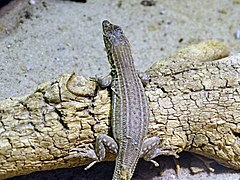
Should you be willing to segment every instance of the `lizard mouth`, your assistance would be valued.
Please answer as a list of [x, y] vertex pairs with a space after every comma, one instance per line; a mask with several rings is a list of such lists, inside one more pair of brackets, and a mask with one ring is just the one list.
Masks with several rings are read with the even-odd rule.
[[109, 22], [108, 20], [104, 20], [102, 23], [103, 34], [106, 35], [110, 32], [114, 30], [114, 25]]

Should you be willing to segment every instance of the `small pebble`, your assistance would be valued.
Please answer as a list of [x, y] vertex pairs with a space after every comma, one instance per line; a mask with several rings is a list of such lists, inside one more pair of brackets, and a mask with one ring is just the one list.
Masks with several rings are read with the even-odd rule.
[[26, 71], [27, 69], [27, 67], [25, 66], [21, 66], [22, 71]]
[[159, 12], [160, 15], [164, 15], [165, 13], [165, 11], [163, 10]]
[[236, 31], [235, 34], [234, 34], [236, 39], [240, 39], [240, 29]]
[[156, 5], [156, 2], [153, 0], [142, 0], [141, 3], [141, 5], [146, 6], [152, 6]]
[[57, 51], [64, 51], [65, 49], [65, 47], [64, 47], [57, 48]]
[[35, 0], [29, 0], [29, 4], [31, 5], [35, 5], [36, 4]]
[[70, 0], [76, 2], [86, 3], [88, 1], [86, 0]]

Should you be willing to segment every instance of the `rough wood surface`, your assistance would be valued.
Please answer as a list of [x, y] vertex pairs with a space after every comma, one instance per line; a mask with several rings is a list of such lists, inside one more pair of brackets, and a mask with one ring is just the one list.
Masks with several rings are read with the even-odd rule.
[[[154, 135], [160, 137], [162, 141], [160, 146], [177, 146], [176, 152], [187, 151], [197, 153], [213, 159], [226, 166], [236, 169], [240, 169], [240, 76], [240, 55], [223, 58], [228, 55], [228, 47], [216, 41], [208, 41], [195, 45], [189, 46], [170, 57], [159, 61], [150, 68], [147, 72], [152, 81], [145, 87], [151, 112], [149, 128], [149, 136]], [[64, 74], [54, 81], [41, 84], [34, 93], [18, 98], [9, 98], [0, 102], [0, 179], [25, 174], [37, 171], [83, 165], [89, 163], [91, 159], [82, 157], [70, 152], [72, 148], [79, 147], [83, 156], [85, 152], [91, 152], [94, 146], [95, 138], [98, 133], [109, 133], [109, 125], [110, 98], [107, 89], [103, 90], [98, 89], [95, 83], [88, 78], [71, 74]], [[109, 153], [106, 160], [114, 160], [114, 156]]]

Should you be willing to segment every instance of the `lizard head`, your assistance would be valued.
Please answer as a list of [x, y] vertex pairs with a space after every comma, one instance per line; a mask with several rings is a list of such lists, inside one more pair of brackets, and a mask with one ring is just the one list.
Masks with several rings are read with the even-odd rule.
[[105, 20], [102, 23], [103, 33], [103, 37], [105, 45], [107, 50], [111, 48], [113, 46], [124, 45], [126, 42], [126, 38], [120, 26], [115, 25], [110, 23], [109, 21]]
[[[106, 50], [108, 57], [108, 59], [110, 63], [112, 66], [112, 70], [116, 69], [115, 68], [114, 63], [115, 65], [114, 58], [112, 56], [113, 49], [121, 47], [126, 46], [130, 47], [129, 43], [122, 30], [121, 27], [110, 23], [109, 21], [105, 20], [102, 22], [103, 34], [103, 38], [105, 45]], [[112, 72], [114, 72], [113, 70]]]

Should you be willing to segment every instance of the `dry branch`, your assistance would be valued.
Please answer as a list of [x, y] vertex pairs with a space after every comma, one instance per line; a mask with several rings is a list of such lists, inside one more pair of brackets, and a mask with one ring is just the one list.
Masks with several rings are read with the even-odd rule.
[[[154, 135], [160, 137], [162, 141], [160, 146], [177, 146], [176, 152], [186, 151], [198, 153], [213, 159], [226, 166], [236, 169], [240, 169], [240, 72], [240, 55], [223, 58], [228, 55], [227, 47], [216, 41], [209, 41], [190, 46], [169, 57], [154, 64], [147, 72], [152, 81], [145, 88], [151, 112], [148, 137]], [[82, 155], [86, 152], [91, 152], [94, 146], [95, 137], [100, 133], [109, 133], [110, 98], [107, 89], [101, 90], [97, 88], [95, 83], [87, 78], [73, 74], [64, 74], [54, 81], [41, 84], [34, 93], [18, 98], [10, 98], [0, 102], [0, 179], [29, 173], [37, 171], [82, 165], [89, 163], [91, 159], [81, 156], [76, 156], [70, 152], [72, 148], [78, 147]], [[109, 153], [106, 160], [114, 160], [114, 156]]]

